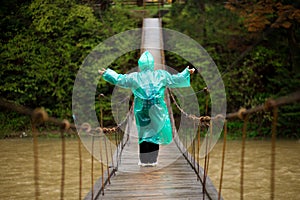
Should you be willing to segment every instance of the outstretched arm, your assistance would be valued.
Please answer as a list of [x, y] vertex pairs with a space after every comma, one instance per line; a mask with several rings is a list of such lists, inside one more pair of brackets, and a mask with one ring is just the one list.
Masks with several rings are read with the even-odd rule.
[[97, 71], [100, 73], [98, 74], [102, 75], [103, 79], [108, 82], [112, 84], [117, 85], [124, 88], [128, 88], [131, 87], [131, 82], [127, 75], [125, 74], [119, 74], [113, 70], [108, 68], [108, 69], [101, 68], [103, 69]]
[[189, 87], [190, 85], [190, 74], [193, 74], [195, 70], [196, 69], [189, 69], [189, 67], [187, 67], [181, 72], [177, 74], [171, 75], [169, 74], [168, 78], [167, 76], [167, 86], [171, 88]]

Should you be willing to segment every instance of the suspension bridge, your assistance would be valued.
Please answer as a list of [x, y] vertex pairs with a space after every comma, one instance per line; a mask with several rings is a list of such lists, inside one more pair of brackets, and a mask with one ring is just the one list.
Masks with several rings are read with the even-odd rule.
[[[141, 167], [137, 165], [139, 157], [137, 152], [138, 146], [137, 130], [134, 123], [130, 127], [126, 128], [125, 137], [125, 146], [121, 158], [120, 164], [116, 169], [116, 176], [112, 176], [110, 179], [111, 184], [104, 186], [99, 182], [94, 188], [86, 197], [86, 199], [114, 199], [118, 198], [133, 199], [149, 198], [160, 199], [182, 199], [183, 197], [187, 199], [198, 199], [200, 196], [207, 199], [217, 199], [218, 195], [217, 191], [207, 176], [205, 191], [197, 179], [203, 176], [203, 170], [199, 171], [198, 177], [196, 172], [193, 168], [192, 161], [188, 160], [183, 155], [176, 157], [181, 152], [187, 152], [183, 145], [179, 146], [180, 141], [175, 139], [170, 145], [161, 148], [159, 152], [159, 165], [165, 167], [161, 169], [158, 167], [153, 168]], [[150, 51], [154, 58], [155, 62], [155, 70], [160, 69], [164, 66], [163, 41], [161, 27], [161, 22], [159, 18], [145, 18], [143, 22], [142, 44], [141, 51]], [[165, 100], [170, 107], [170, 100], [167, 93]], [[176, 129], [173, 127], [174, 138], [178, 138], [176, 135]], [[169, 112], [173, 112], [170, 108]], [[101, 193], [106, 195], [101, 196]], [[132, 152], [136, 152], [134, 155]]]
[[[273, 112], [271, 157], [270, 168], [270, 198], [274, 200], [275, 188], [276, 124], [277, 126], [278, 107], [293, 103], [300, 101], [300, 91], [274, 100], [269, 100], [264, 104], [251, 109], [241, 109], [234, 113], [230, 113], [225, 116], [198, 116], [190, 115], [183, 110], [177, 102], [171, 91], [166, 92], [165, 98], [173, 125], [173, 142], [169, 145], [162, 147], [159, 152], [159, 165], [156, 167], [142, 167], [138, 166], [138, 147], [137, 132], [132, 113], [130, 111], [125, 121], [113, 128], [98, 127], [94, 128], [88, 123], [83, 124], [76, 128], [80, 132], [84, 132], [94, 140], [93, 138], [101, 137], [110, 135], [118, 148], [113, 152], [109, 139], [103, 140], [100, 146], [102, 146], [100, 154], [105, 157], [106, 162], [101, 162], [101, 177], [97, 180], [93, 180], [93, 169], [94, 161], [91, 157], [91, 174], [93, 186], [88, 194], [82, 194], [82, 180], [80, 168], [79, 173], [79, 199], [191, 199], [222, 199], [222, 177], [223, 177], [227, 130], [226, 119], [235, 118], [239, 118], [244, 121], [240, 170], [240, 199], [244, 199], [244, 189], [245, 141], [247, 133], [247, 124], [249, 115], [262, 111], [269, 111]], [[71, 128], [75, 129], [75, 125], [70, 123], [66, 120], [62, 121], [51, 117], [42, 109], [37, 109], [33, 110], [17, 105], [4, 99], [0, 99], [0, 105], [4, 107], [32, 117], [33, 143], [34, 162], [35, 198], [39, 199], [40, 194], [39, 169], [38, 132], [36, 128], [43, 122], [53, 123], [61, 128], [62, 151], [62, 162], [60, 193], [61, 199], [64, 199], [65, 172], [65, 153], [64, 132]], [[220, 182], [215, 186], [208, 176], [209, 164], [209, 153], [205, 154], [203, 166], [200, 166], [199, 156], [200, 144], [210, 141], [201, 138], [201, 133], [208, 129], [212, 129], [212, 120], [217, 120], [219, 119], [224, 120], [224, 134], [222, 158], [220, 162], [221, 167]], [[149, 50], [154, 57], [157, 64], [154, 68], [159, 69], [164, 66], [163, 35], [161, 31], [161, 22], [159, 18], [146, 18], [143, 22], [142, 44], [141, 51]], [[171, 102], [174, 102], [177, 107], [185, 117], [198, 122], [194, 128], [197, 132], [196, 137], [188, 137], [188, 133], [184, 140], [180, 139], [176, 130], [171, 107]], [[209, 95], [207, 89], [204, 89], [206, 95]], [[95, 144], [92, 143], [92, 150]], [[126, 127], [121, 130], [121, 126]], [[185, 144], [191, 144], [189, 147]]]

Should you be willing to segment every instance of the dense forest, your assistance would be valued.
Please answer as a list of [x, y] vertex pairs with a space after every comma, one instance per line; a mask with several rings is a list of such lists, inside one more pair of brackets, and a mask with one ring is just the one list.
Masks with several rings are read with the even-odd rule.
[[[227, 97], [227, 112], [235, 112], [241, 107], [250, 108], [263, 103], [268, 98], [280, 97], [299, 90], [300, 82], [300, 3], [289, 0], [245, 0], [237, 1], [233, 0], [221, 1], [195, 0], [175, 1], [171, 4], [166, 3], [160, 7], [152, 5], [146, 6], [125, 5], [123, 0], [91, 0], [2, 0], [0, 9], [1, 17], [1, 44], [0, 97], [31, 108], [42, 107], [52, 116], [72, 120], [72, 92], [76, 75], [85, 58], [98, 44], [117, 33], [141, 27], [143, 17], [154, 17], [161, 16], [164, 28], [172, 29], [187, 35], [203, 46], [213, 59], [222, 75]], [[300, 138], [300, 104], [292, 104], [279, 108], [278, 136], [293, 138]], [[30, 130], [30, 120], [28, 116], [23, 116], [4, 108], [0, 107], [1, 133], [2, 137], [7, 133]], [[271, 113], [263, 112], [252, 116], [249, 125], [249, 137], [268, 137], [270, 133]], [[111, 66], [122, 74], [127, 72], [136, 65], [139, 52], [131, 52], [116, 60]], [[183, 59], [166, 51], [166, 64], [180, 71], [189, 63]], [[114, 125], [110, 109], [110, 100], [103, 102], [105, 118], [105, 125]], [[233, 137], [239, 137], [242, 121], [237, 120], [229, 122], [229, 128], [233, 130]], [[99, 79], [99, 91], [109, 98], [113, 87]], [[199, 91], [205, 87], [204, 81], [198, 77], [192, 79], [192, 86], [195, 91]], [[204, 96], [198, 95], [199, 107], [204, 108]]]

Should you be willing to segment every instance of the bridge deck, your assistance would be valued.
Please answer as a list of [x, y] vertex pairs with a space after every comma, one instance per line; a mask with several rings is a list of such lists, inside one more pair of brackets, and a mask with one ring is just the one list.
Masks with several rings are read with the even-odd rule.
[[[200, 199], [203, 195], [200, 181], [197, 181], [197, 177], [194, 171], [190, 167], [188, 163], [180, 153], [176, 145], [173, 143], [167, 146], [161, 146], [160, 149], [158, 162], [160, 163], [155, 167], [142, 167], [138, 166], [138, 149], [137, 138], [131, 137], [123, 152], [121, 164], [118, 171], [116, 172], [116, 176], [113, 176], [111, 180], [111, 184], [106, 186], [104, 193], [104, 196], [99, 195], [99, 199], [171, 199]], [[208, 199], [207, 195], [205, 199]]]

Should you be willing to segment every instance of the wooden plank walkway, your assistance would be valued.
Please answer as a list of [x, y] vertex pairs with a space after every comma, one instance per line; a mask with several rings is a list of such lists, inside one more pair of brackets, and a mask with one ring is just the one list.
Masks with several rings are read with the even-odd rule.
[[143, 32], [141, 46], [141, 50], [143, 53], [146, 49], [147, 50], [153, 55], [155, 63], [155, 70], [164, 68], [164, 66], [160, 64], [164, 64], [163, 49], [163, 43], [161, 25], [161, 20], [158, 18], [145, 18], [143, 21]]
[[[101, 187], [102, 178], [98, 180], [94, 187], [93, 196], [90, 192], [85, 199], [98, 199], [158, 199], [163, 200], [172, 199], [218, 199], [218, 193], [208, 177], [206, 183], [206, 193], [203, 194], [202, 184], [199, 178], [203, 177], [203, 169], [198, 176], [194, 169], [199, 166], [193, 166], [196, 162], [187, 160], [191, 157], [176, 135], [176, 130], [174, 130], [175, 140], [169, 145], [160, 146], [158, 161], [157, 167], [144, 167], [138, 166], [139, 156], [138, 136], [134, 118], [132, 116], [128, 122], [122, 145], [126, 144], [122, 151], [120, 163], [115, 161], [120, 157], [116, 154], [114, 163], [118, 163], [118, 166], [113, 166], [114, 173], [111, 177], [110, 182], [104, 187], [104, 195], [102, 195]], [[142, 51], [147, 50], [151, 52], [155, 59], [155, 69], [161, 69], [164, 63], [162, 34], [161, 29], [161, 23], [160, 19], [149, 18], [144, 20], [143, 24]], [[169, 99], [166, 99], [169, 106]], [[171, 117], [173, 120], [171, 110], [170, 112]], [[108, 178], [106, 173], [105, 178]]]
[[[160, 146], [159, 156], [158, 160], [159, 164], [155, 167], [144, 167], [138, 166], [139, 157], [138, 152], [138, 143], [137, 132], [134, 119], [132, 117], [127, 126], [124, 141], [126, 144], [122, 152], [121, 161], [116, 169], [110, 180], [110, 184], [105, 185], [104, 194], [102, 196], [101, 185], [102, 179], [100, 178], [95, 185], [93, 198], [95, 199], [160, 199], [165, 200], [170, 199], [203, 199], [203, 190], [202, 185], [197, 175], [186, 158], [189, 157], [187, 152], [181, 153], [182, 147], [178, 148], [174, 141], [170, 145]], [[217, 192], [208, 176], [207, 178], [205, 199], [217, 199]], [[84, 199], [92, 199], [91, 191]], [[200, 175], [203, 176], [203, 169]]]
[[[160, 146], [159, 158], [158, 159], [159, 164], [155, 167], [142, 167], [138, 166], [139, 157], [138, 156], [138, 139], [134, 136], [130, 136], [128, 143], [124, 148], [121, 162], [115, 176], [112, 177], [111, 184], [107, 185], [104, 191], [104, 196], [99, 196], [99, 199], [166, 199], [200, 199], [203, 197], [201, 183], [197, 180], [197, 176], [183, 156], [174, 142], [166, 146]], [[207, 195], [205, 199], [209, 199]]]

